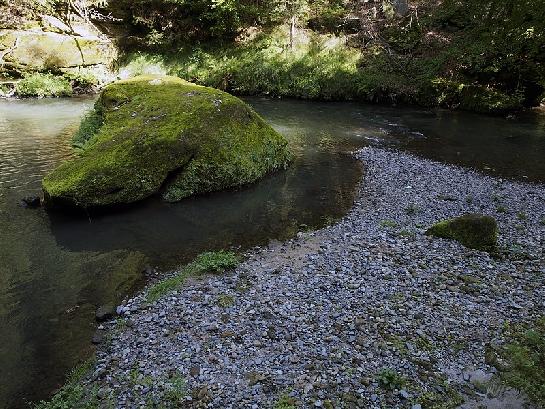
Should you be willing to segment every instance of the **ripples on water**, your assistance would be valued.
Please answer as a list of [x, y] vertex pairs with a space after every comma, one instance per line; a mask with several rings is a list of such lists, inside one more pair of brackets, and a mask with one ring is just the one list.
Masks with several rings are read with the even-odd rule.
[[361, 167], [346, 153], [368, 144], [393, 146], [435, 159], [474, 167], [502, 175], [540, 181], [545, 180], [545, 140], [543, 116], [530, 116], [512, 121], [469, 114], [375, 107], [349, 103], [316, 103], [249, 98], [249, 102], [280, 132], [287, 136], [297, 156], [291, 168], [244, 189], [188, 199], [178, 204], [168, 204], [152, 199], [118, 213], [83, 215], [71, 215], [24, 209], [17, 204], [24, 195], [40, 193], [40, 180], [46, 172], [73, 155], [69, 140], [84, 112], [92, 106], [93, 99], [0, 101], [0, 366], [2, 370], [0, 385], [0, 407], [21, 407], [26, 399], [42, 398], [61, 382], [64, 375], [76, 362], [89, 354], [89, 340], [94, 330], [93, 316], [96, 305], [117, 301], [139, 282], [142, 266], [146, 263], [168, 267], [189, 259], [200, 251], [231, 246], [248, 247], [274, 238], [283, 239], [306, 227], [318, 227], [342, 215], [350, 208], [355, 187], [361, 178]]

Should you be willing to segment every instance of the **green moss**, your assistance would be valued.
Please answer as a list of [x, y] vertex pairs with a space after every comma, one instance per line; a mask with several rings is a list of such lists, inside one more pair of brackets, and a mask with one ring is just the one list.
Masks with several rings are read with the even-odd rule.
[[[254, 182], [266, 174], [286, 167], [290, 158], [286, 140], [269, 126], [247, 105], [235, 97], [220, 91], [195, 85], [174, 77], [143, 76], [115, 83], [105, 88], [96, 104], [95, 113], [85, 120], [78, 136], [78, 144], [85, 144], [85, 149], [81, 156], [62, 165], [44, 178], [43, 185], [47, 205], [59, 204], [86, 207], [101, 206], [136, 202], [161, 191], [167, 201], [177, 201], [192, 195], [235, 187]], [[100, 118], [104, 121], [99, 128]]]
[[497, 245], [497, 223], [493, 217], [474, 214], [468, 214], [463, 216], [448, 220], [442, 221], [429, 228], [426, 234], [442, 238], [456, 240], [465, 246], [469, 248], [486, 251], [493, 251]]
[[96, 108], [91, 111], [85, 115], [76, 134], [73, 136], [72, 143], [73, 146], [80, 149], [83, 149], [91, 138], [98, 132], [103, 123], [104, 119], [102, 113], [99, 109]]
[[27, 76], [16, 84], [15, 90], [17, 95], [21, 97], [37, 97], [41, 98], [46, 97], [59, 97], [70, 96], [72, 93], [72, 88], [70, 83], [66, 78], [53, 75], [53, 74], [34, 73]]

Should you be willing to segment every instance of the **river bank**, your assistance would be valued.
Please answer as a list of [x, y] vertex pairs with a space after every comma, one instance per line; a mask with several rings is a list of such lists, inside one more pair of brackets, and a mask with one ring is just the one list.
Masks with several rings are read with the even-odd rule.
[[[471, 407], [497, 400], [520, 407], [525, 399], [495, 386], [496, 371], [490, 364], [490, 352], [505, 343], [506, 328], [516, 323], [533, 321], [545, 312], [543, 278], [545, 271], [543, 248], [545, 229], [545, 186], [515, 183], [399, 153], [367, 147], [355, 154], [365, 165], [365, 175], [352, 211], [336, 225], [311, 233], [300, 233], [296, 239], [255, 249], [233, 273], [190, 281], [181, 289], [147, 306], [144, 292], [123, 305], [124, 318], [109, 324], [109, 340], [100, 347], [92, 377], [86, 381], [86, 388], [95, 388], [97, 399], [119, 407], [145, 407], [159, 401], [167, 407], [181, 399], [190, 407], [268, 407], [293, 402], [302, 407], [440, 407], [457, 407], [465, 398]], [[460, 244], [424, 236], [425, 228], [437, 220], [475, 211], [495, 216], [500, 226], [500, 257], [463, 248]]]

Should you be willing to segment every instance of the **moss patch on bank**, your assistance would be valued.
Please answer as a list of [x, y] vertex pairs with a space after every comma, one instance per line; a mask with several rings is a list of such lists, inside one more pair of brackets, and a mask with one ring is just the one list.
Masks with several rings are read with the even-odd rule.
[[195, 85], [174, 77], [158, 76], [141, 76], [112, 84], [105, 88], [96, 104], [94, 112], [85, 119], [75, 142], [84, 149], [80, 157], [65, 163], [44, 178], [43, 182], [46, 204], [91, 207], [133, 203], [160, 192], [166, 201], [177, 201], [189, 196], [235, 187], [254, 182], [266, 174], [286, 167], [290, 159], [286, 140], [272, 128], [246, 104], [237, 98], [218, 90]]

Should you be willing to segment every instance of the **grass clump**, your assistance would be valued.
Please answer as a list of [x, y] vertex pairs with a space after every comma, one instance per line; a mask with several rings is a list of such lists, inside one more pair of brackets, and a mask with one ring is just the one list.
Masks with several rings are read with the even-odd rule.
[[377, 381], [382, 388], [387, 390], [392, 391], [396, 389], [401, 389], [407, 384], [407, 380], [405, 377], [394, 370], [389, 368], [385, 368], [378, 373], [376, 377]]
[[398, 225], [396, 221], [390, 220], [384, 220], [380, 221], [380, 226], [384, 228], [396, 228]]
[[503, 357], [506, 361], [506, 365], [500, 367], [500, 376], [510, 386], [525, 393], [532, 401], [540, 407], [545, 407], [545, 316], [538, 320], [530, 327], [519, 327], [511, 333], [512, 340], [503, 350]]
[[171, 376], [167, 383], [167, 385], [163, 395], [164, 403], [167, 408], [179, 408], [185, 402], [185, 397], [188, 393], [187, 383], [184, 377], [181, 374], [177, 373]]
[[40, 98], [49, 97], [64, 97], [72, 95], [72, 87], [69, 80], [64, 77], [56, 76], [50, 73], [34, 73], [27, 76], [17, 83], [15, 89], [16, 95], [20, 97], [36, 97]]
[[231, 307], [235, 304], [235, 300], [234, 296], [226, 294], [223, 294], [218, 297], [218, 305], [223, 308], [227, 308]]
[[73, 370], [64, 386], [56, 392], [54, 396], [48, 401], [42, 401], [33, 406], [33, 409], [96, 409], [100, 407], [100, 401], [98, 397], [98, 391], [96, 388], [88, 389], [81, 383], [94, 367], [94, 361], [90, 360], [77, 367]]
[[273, 409], [296, 409], [296, 401], [288, 395], [282, 395], [276, 403], [274, 404]]
[[181, 287], [185, 280], [190, 276], [196, 276], [208, 273], [213, 273], [217, 274], [236, 267], [240, 261], [239, 257], [235, 253], [226, 251], [219, 251], [217, 252], [206, 252], [199, 255], [190, 263], [183, 268], [175, 275], [167, 279], [161, 281], [151, 286], [148, 290], [146, 296], [146, 302], [152, 303], [158, 300], [167, 294]]

